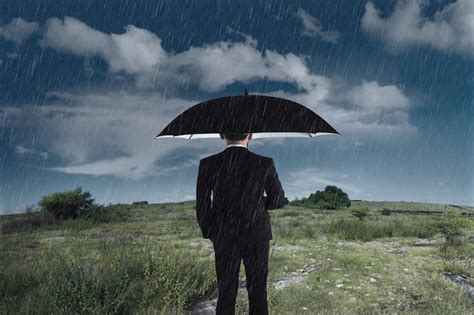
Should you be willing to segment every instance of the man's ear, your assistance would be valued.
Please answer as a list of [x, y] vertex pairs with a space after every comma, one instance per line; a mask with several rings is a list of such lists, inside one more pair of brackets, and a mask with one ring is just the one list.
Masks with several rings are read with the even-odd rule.
[[248, 140], [251, 140], [252, 138], [252, 133], [250, 133], [249, 136]]

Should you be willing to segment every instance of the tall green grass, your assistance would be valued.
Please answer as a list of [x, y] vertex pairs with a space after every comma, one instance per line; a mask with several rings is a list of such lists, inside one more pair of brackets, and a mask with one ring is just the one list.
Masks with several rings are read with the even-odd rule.
[[407, 237], [428, 238], [432, 237], [437, 233], [436, 224], [431, 220], [418, 220], [414, 221], [404, 220], [381, 220], [363, 221], [355, 219], [341, 218], [332, 220], [328, 223], [321, 226], [323, 232], [329, 234], [334, 235], [339, 238], [345, 240], [352, 240], [369, 241], [380, 238], [391, 237]]
[[192, 254], [183, 249], [175, 249], [169, 244], [153, 248], [128, 246], [107, 251], [95, 256], [86, 255], [82, 252], [67, 253], [50, 250], [33, 260], [28, 260], [19, 264], [9, 263], [2, 266], [0, 286], [3, 302], [0, 306], [0, 314], [17, 313], [19, 309], [28, 312], [32, 309], [37, 313], [89, 314], [116, 314], [131, 313], [145, 309], [163, 312], [179, 312], [185, 305], [212, 295], [217, 290], [214, 267], [211, 258], [200, 259], [197, 254]]

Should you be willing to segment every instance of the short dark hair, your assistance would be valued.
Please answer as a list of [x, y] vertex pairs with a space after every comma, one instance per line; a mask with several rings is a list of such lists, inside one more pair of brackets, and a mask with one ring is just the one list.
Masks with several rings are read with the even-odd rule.
[[244, 140], [247, 136], [247, 134], [245, 133], [224, 133], [224, 137], [229, 140], [232, 141], [239, 141]]

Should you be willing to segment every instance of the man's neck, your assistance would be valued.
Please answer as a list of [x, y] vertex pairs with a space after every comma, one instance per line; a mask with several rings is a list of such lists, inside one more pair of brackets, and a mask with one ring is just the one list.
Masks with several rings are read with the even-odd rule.
[[243, 144], [235, 143], [233, 144], [229, 144], [228, 143], [227, 148], [230, 147], [242, 147], [247, 148], [247, 146]]

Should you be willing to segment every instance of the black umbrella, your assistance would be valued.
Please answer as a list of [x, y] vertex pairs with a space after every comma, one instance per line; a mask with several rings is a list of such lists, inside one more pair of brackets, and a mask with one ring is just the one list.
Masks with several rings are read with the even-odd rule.
[[179, 115], [158, 134], [156, 138], [174, 137], [191, 139], [198, 138], [219, 138], [219, 133], [252, 133], [252, 138], [283, 137], [312, 137], [325, 134], [340, 134], [318, 115], [306, 107], [290, 100], [274, 97], [259, 95], [247, 95], [222, 97], [205, 101], [191, 107]]

